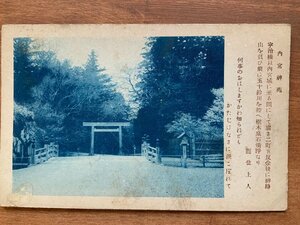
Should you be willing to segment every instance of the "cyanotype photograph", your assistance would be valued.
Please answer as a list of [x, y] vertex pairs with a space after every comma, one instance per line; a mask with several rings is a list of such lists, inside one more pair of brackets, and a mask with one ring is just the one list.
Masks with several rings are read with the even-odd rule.
[[285, 24], [225, 24], [123, 25], [8, 25], [3, 27], [1, 53], [2, 57], [1, 66], [2, 81], [1, 98], [0, 206], [22, 207], [96, 209], [242, 211], [263, 211], [274, 210], [283, 211], [287, 209], [288, 131], [290, 26]]
[[224, 36], [170, 36], [116, 37], [97, 38], [89, 37], [63, 37], [45, 38], [17, 37], [13, 39], [13, 105], [12, 188], [14, 193], [22, 192], [22, 188], [30, 189], [31, 195], [62, 196], [146, 197], [224, 198], [224, 140], [223, 136], [224, 98]]

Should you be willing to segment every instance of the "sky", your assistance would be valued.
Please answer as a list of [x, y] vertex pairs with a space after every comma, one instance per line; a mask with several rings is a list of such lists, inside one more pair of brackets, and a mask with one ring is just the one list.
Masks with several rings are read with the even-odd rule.
[[123, 94], [127, 101], [129, 98], [129, 93], [130, 85], [128, 82], [124, 73], [124, 69], [128, 68], [135, 69], [142, 60], [141, 54], [145, 45], [146, 39], [144, 38], [120, 38], [114, 37], [116, 38], [50, 38], [43, 41], [46, 48], [52, 50], [56, 53], [59, 60], [69, 60], [73, 66], [82, 66], [86, 63], [88, 55], [94, 49], [98, 57], [99, 66], [106, 69], [106, 73], [111, 76], [113, 81], [117, 84], [117, 90]]

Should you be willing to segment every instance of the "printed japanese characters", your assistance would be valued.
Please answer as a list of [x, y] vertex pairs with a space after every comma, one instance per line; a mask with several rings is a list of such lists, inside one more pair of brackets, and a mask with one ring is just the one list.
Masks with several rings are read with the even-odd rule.
[[0, 171], [0, 201], [2, 206], [115, 209], [200, 210], [285, 210], [287, 206], [287, 163], [290, 26], [282, 24], [266, 25], [32, 25], [3, 25], [2, 46], [2, 95]]

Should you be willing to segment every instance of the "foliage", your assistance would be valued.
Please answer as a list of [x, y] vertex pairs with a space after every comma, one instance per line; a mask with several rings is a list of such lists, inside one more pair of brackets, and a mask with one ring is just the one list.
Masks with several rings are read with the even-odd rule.
[[[136, 93], [135, 97], [140, 106], [135, 123], [135, 131], [137, 142], [144, 134], [148, 134], [154, 140], [157, 138], [161, 139], [162, 146], [171, 137], [164, 127], [173, 121], [180, 113], [188, 115], [192, 118], [203, 118], [214, 99], [214, 95], [211, 91], [212, 88], [218, 89], [223, 87], [224, 65], [224, 41], [223, 37], [161, 37], [149, 38], [143, 57], [144, 59], [140, 66], [139, 73], [139, 81], [135, 87]], [[183, 117], [181, 122], [188, 118]]]
[[[29, 131], [34, 129], [30, 129], [32, 126], [34, 119], [34, 113], [24, 106], [22, 106], [16, 103], [14, 103], [14, 136], [19, 137], [20, 137], [21, 140], [21, 136], [29, 136], [31, 135], [29, 134], [33, 132]], [[28, 130], [28, 135], [26, 135], [24, 134], [24, 130]]]
[[[31, 96], [30, 91], [33, 86], [37, 84], [36, 78], [32, 72], [34, 69], [34, 67], [32, 63], [32, 53], [30, 49], [31, 43], [32, 45], [32, 40], [28, 38], [18, 38], [14, 39], [14, 88], [14, 97], [16, 102], [27, 102], [31, 100]], [[26, 79], [22, 78], [26, 77]]]
[[189, 114], [183, 113], [179, 113], [175, 116], [175, 120], [171, 122], [172, 123], [166, 125], [167, 131], [169, 133], [175, 134], [174, 135], [175, 137], [181, 135], [179, 134], [185, 133], [190, 137], [196, 136], [199, 132], [202, 124], [202, 121], [197, 119]]
[[[14, 119], [13, 123], [14, 127], [13, 132], [14, 137], [14, 142], [19, 140], [22, 144], [25, 151], [24, 150], [24, 154], [25, 158], [27, 154], [27, 151], [26, 151], [30, 144], [34, 142], [35, 136], [37, 132], [38, 134], [38, 129], [35, 122], [34, 121], [34, 113], [24, 106], [19, 105], [16, 103], [14, 103]], [[17, 153], [13, 155], [17, 157]]]
[[88, 147], [90, 133], [82, 127], [82, 121], [122, 121], [127, 119], [129, 108], [126, 104], [122, 95], [116, 91], [115, 86], [111, 79], [99, 65], [95, 51], [92, 51], [88, 56], [86, 64], [81, 67], [74, 67], [67, 61], [62, 61], [58, 60], [54, 52], [43, 50], [42, 45], [38, 45], [35, 40], [27, 38], [19, 38], [14, 40], [14, 91], [15, 109], [14, 136], [19, 136], [25, 131], [35, 138], [38, 142], [43, 143], [49, 141], [57, 141], [61, 146], [62, 151], [75, 150], [80, 146], [85, 146], [88, 151]]
[[[126, 121], [133, 116], [132, 107], [136, 113], [131, 132], [126, 133], [128, 142], [123, 145], [134, 145], [139, 146], [142, 136], [148, 133], [153, 143], [158, 137], [163, 147], [173, 135], [183, 131], [202, 137], [221, 135], [222, 128], [223, 86], [224, 62], [224, 37], [191, 37], [157, 37], [149, 38], [143, 53], [143, 60], [133, 77], [129, 73], [128, 80], [132, 88], [133, 103], [130, 108], [122, 95], [116, 91], [116, 86], [99, 62], [95, 51], [91, 51], [85, 64], [80, 67], [72, 66], [70, 62], [58, 60], [55, 52], [44, 49], [42, 42], [28, 38], [14, 38], [14, 94], [15, 106], [14, 137], [21, 137], [21, 132], [29, 134], [25, 137], [34, 137], [38, 142], [55, 141], [59, 143], [63, 151], [75, 151], [79, 148], [88, 150], [90, 131], [81, 126], [83, 121]], [[134, 134], [135, 139], [134, 143], [130, 140]]]
[[176, 115], [175, 120], [170, 123], [166, 125], [167, 131], [169, 133], [171, 133], [177, 136], [184, 132], [189, 136], [198, 139], [213, 140], [218, 140], [223, 138], [223, 88], [218, 89], [213, 89], [210, 91], [214, 94], [215, 98], [211, 106], [204, 115], [202, 119], [197, 119], [197, 118], [185, 113], [180, 113]]
[[223, 139], [223, 128], [224, 108], [224, 90], [225, 89], [222, 88], [218, 89], [213, 89], [210, 91], [214, 94], [215, 98], [212, 105], [207, 111], [203, 118], [203, 120], [207, 123], [208, 123], [210, 130], [210, 135], [211, 139]]

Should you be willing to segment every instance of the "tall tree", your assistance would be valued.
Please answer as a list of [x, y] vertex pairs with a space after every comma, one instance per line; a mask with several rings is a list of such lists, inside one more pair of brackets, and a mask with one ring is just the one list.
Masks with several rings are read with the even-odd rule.
[[14, 75], [14, 86], [16, 106], [15, 107], [14, 136], [20, 139], [25, 140], [22, 135], [26, 133], [30, 134], [30, 138], [24, 145], [30, 143], [33, 136], [37, 142], [43, 143], [47, 136], [50, 141], [55, 141], [59, 142], [61, 151], [76, 151], [79, 147], [88, 149], [89, 135], [89, 131], [82, 128], [82, 121], [118, 121], [127, 120], [129, 108], [126, 103], [122, 95], [116, 91], [115, 85], [109, 76], [105, 73], [105, 69], [99, 66], [98, 60], [95, 51], [91, 51], [88, 57], [86, 64], [82, 67], [73, 67], [67, 60], [61, 61], [57, 59], [55, 52], [51, 51], [45, 51], [41, 42], [41, 46], [34, 46], [34, 41], [26, 38], [22, 38], [14, 40], [14, 64], [15, 68]]
[[110, 76], [105, 73], [105, 69], [100, 67], [98, 61], [97, 56], [94, 50], [92, 50], [88, 57], [87, 61], [83, 69], [82, 77], [78, 80], [82, 88], [79, 90], [78, 95], [79, 98], [77, 99], [81, 104], [82, 109], [85, 113], [79, 116], [87, 120], [97, 120], [99, 121], [104, 120], [103, 113], [102, 105], [107, 101], [114, 99], [116, 92], [115, 85], [112, 81]]
[[166, 132], [165, 125], [171, 122], [175, 117], [176, 113], [187, 113], [198, 118], [202, 118], [211, 104], [214, 97], [210, 90], [213, 88], [218, 88], [223, 87], [224, 75], [224, 41], [223, 37], [158, 37], [154, 38], [149, 38], [140, 71], [140, 82], [135, 86], [139, 94], [137, 98], [140, 103], [140, 109], [137, 116], [137, 133], [139, 133], [139, 138], [145, 133], [156, 138], [167, 139], [168, 135]]
[[14, 100], [19, 103], [30, 102], [31, 100], [31, 88], [37, 84], [36, 78], [34, 72], [34, 67], [32, 63], [32, 55], [31, 48], [32, 40], [29, 38], [15, 38], [14, 41]]
[[166, 125], [167, 132], [177, 136], [184, 132], [190, 137], [194, 137], [199, 140], [223, 140], [223, 129], [224, 95], [224, 91], [223, 87], [218, 89], [212, 89], [211, 91], [214, 96], [214, 100], [211, 106], [207, 110], [205, 114], [202, 118], [197, 118], [185, 113], [177, 113], [174, 120], [170, 123]]

